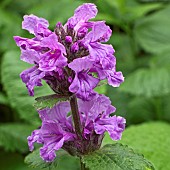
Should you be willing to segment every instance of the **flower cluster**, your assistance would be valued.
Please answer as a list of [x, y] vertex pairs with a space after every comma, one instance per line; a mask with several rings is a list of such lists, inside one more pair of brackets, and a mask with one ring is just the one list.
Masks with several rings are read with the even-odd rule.
[[121, 72], [116, 72], [116, 60], [114, 56], [114, 50], [112, 46], [107, 44], [102, 44], [102, 42], [108, 41], [112, 32], [110, 28], [106, 25], [104, 21], [88, 21], [97, 15], [97, 9], [95, 5], [90, 3], [86, 3], [79, 7], [75, 11], [74, 16], [70, 18], [64, 26], [60, 22], [56, 24], [56, 26], [53, 32], [48, 29], [48, 21], [42, 18], [39, 18], [33, 15], [26, 15], [22, 24], [22, 28], [27, 30], [36, 36], [32, 39], [24, 38], [17, 36], [14, 37], [16, 44], [21, 48], [21, 60], [35, 65], [33, 67], [22, 72], [21, 75], [22, 80], [26, 85], [31, 96], [34, 96], [34, 86], [41, 86], [41, 79], [44, 79], [56, 93], [65, 94], [73, 93], [83, 100], [90, 100], [95, 94], [94, 89], [101, 80], [108, 79], [108, 84], [114, 87], [118, 87], [123, 82], [124, 78]]
[[[78, 101], [79, 111], [81, 123], [83, 127], [83, 135], [85, 146], [77, 136], [74, 129], [72, 122], [72, 115], [68, 116], [68, 114], [71, 110], [69, 102], [61, 102], [56, 105], [51, 109], [48, 108], [38, 111], [42, 121], [42, 125], [40, 129], [33, 131], [31, 136], [28, 137], [28, 141], [30, 150], [34, 150], [33, 143], [35, 142], [44, 144], [40, 150], [40, 154], [43, 159], [47, 161], [52, 161], [55, 157], [55, 151], [61, 148], [65, 149], [70, 153], [74, 155], [84, 154], [89, 152], [89, 146], [87, 149], [87, 142], [90, 146], [90, 151], [94, 150], [99, 148], [105, 132], [107, 131], [113, 140], [120, 140], [123, 131], [125, 127], [125, 119], [119, 116], [118, 117], [114, 116], [110, 117], [109, 115], [117, 110], [111, 104], [109, 98], [103, 95], [97, 95], [90, 101], [84, 101], [80, 99]], [[70, 150], [70, 145], [72, 149]]]
[[[112, 32], [110, 28], [106, 25], [104, 21], [88, 21], [97, 15], [97, 9], [95, 5], [90, 3], [86, 3], [77, 8], [73, 16], [63, 25], [60, 22], [56, 24], [54, 31], [48, 29], [48, 21], [33, 15], [25, 15], [22, 24], [22, 28], [27, 30], [36, 37], [32, 38], [23, 38], [15, 35], [14, 39], [21, 50], [21, 60], [34, 65], [33, 67], [23, 71], [20, 75], [22, 80], [26, 85], [30, 96], [34, 96], [34, 86], [42, 86], [41, 80], [44, 80], [58, 96], [68, 96], [70, 101], [59, 102], [52, 108], [46, 108], [42, 110], [37, 110], [42, 121], [42, 124], [40, 128], [32, 132], [31, 136], [28, 137], [28, 142], [31, 152], [34, 148], [34, 142], [44, 144], [40, 149], [40, 154], [43, 159], [48, 162], [53, 161], [56, 155], [55, 151], [62, 148], [72, 155], [80, 156], [88, 153], [100, 148], [104, 133], [107, 131], [113, 140], [120, 140], [122, 133], [125, 128], [125, 119], [119, 116], [110, 116], [110, 114], [115, 112], [116, 108], [111, 105], [109, 98], [103, 95], [99, 95], [94, 89], [98, 85], [101, 80], [107, 79], [109, 86], [117, 87], [125, 80], [121, 72], [116, 72], [116, 59], [114, 55], [113, 45], [103, 44], [109, 40]], [[74, 97], [77, 103], [77, 97], [78, 99], [78, 104], [72, 105], [70, 100]], [[79, 125], [76, 125], [75, 114], [77, 114], [76, 118]], [[78, 127], [79, 131], [75, 128]]]

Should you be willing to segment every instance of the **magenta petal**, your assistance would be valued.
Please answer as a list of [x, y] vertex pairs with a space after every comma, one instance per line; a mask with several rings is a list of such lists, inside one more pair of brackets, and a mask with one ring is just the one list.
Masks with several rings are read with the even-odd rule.
[[66, 119], [67, 115], [70, 110], [70, 106], [69, 102], [60, 102], [58, 103], [54, 106], [54, 107], [50, 109], [48, 108], [40, 110], [38, 110], [38, 112], [40, 115], [40, 117], [42, 120], [43, 121], [53, 120], [57, 122], [62, 121], [66, 121]]
[[91, 76], [86, 73], [81, 73], [81, 72], [76, 74], [74, 79], [72, 83], [69, 88], [69, 90], [77, 95], [77, 97], [78, 97], [84, 100], [90, 100], [92, 96], [95, 96], [96, 94], [97, 93], [92, 90], [98, 85], [99, 81], [98, 79]]
[[90, 19], [94, 18], [97, 14], [98, 11], [97, 10], [96, 6], [94, 4], [90, 3], [84, 3], [84, 4], [78, 7], [75, 11], [74, 16], [69, 19], [68, 20], [66, 24], [67, 25], [72, 28], [76, 26], [79, 22], [85, 22], [89, 20]]
[[22, 23], [22, 28], [27, 30], [32, 34], [36, 34], [35, 30], [38, 29], [35, 27], [38, 27], [40, 25], [45, 28], [48, 28], [49, 24], [48, 21], [42, 18], [40, 18], [32, 14], [30, 15], [25, 15], [24, 17], [24, 21]]
[[68, 64], [69, 68], [70, 68], [76, 72], [79, 72], [83, 70], [87, 70], [91, 69], [93, 65], [93, 61], [91, 61], [86, 57], [82, 57], [84, 58], [79, 58], [75, 59], [70, 63]]
[[21, 50], [21, 60], [22, 60], [28, 63], [33, 64], [40, 62], [39, 61], [40, 56], [38, 52], [34, 50], [30, 49], [26, 49], [28, 50]]
[[108, 84], [114, 87], [119, 87], [120, 85], [124, 80], [124, 78], [122, 72], [115, 72], [109, 71], [108, 74]]
[[41, 80], [45, 75], [45, 73], [39, 70], [38, 69], [36, 66], [33, 67], [23, 71], [20, 75], [20, 76], [22, 80], [26, 85], [30, 96], [34, 96], [34, 86], [42, 86]]
[[91, 40], [89, 41], [91, 42], [107, 42], [109, 39], [112, 33], [111, 28], [110, 30], [109, 26], [106, 25], [104, 21], [100, 21], [96, 22], [93, 24], [92, 31], [91, 31], [86, 35], [85, 39]]
[[57, 68], [62, 68], [67, 65], [67, 58], [63, 55], [67, 53], [66, 52], [65, 48], [62, 44], [58, 42], [58, 39], [56, 35], [54, 34], [49, 35], [51, 36], [46, 37], [42, 40], [41, 45], [42, 47], [46, 47], [49, 48], [49, 51], [43, 54], [41, 60], [39, 62], [39, 69], [43, 71], [57, 71]]
[[28, 136], [28, 138], [27, 138], [30, 151], [33, 151], [34, 147], [34, 144], [35, 142], [39, 143], [43, 143], [43, 141], [41, 137], [41, 131], [39, 130], [34, 130], [31, 135], [32, 136]]

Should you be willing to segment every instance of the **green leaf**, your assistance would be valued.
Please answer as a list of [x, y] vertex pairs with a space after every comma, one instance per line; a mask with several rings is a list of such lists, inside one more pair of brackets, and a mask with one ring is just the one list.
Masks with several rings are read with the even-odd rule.
[[[30, 65], [24, 62], [19, 60], [20, 53], [17, 51], [8, 51], [3, 57], [1, 70], [1, 74], [3, 86], [5, 91], [6, 91], [9, 102], [13, 109], [15, 109], [19, 115], [21, 119], [31, 123], [32, 124], [39, 124], [39, 118], [37, 113], [34, 107], [33, 106], [34, 101], [34, 97], [30, 97], [24, 83], [20, 79], [19, 75], [22, 71], [31, 67]], [[46, 95], [51, 93], [51, 89], [45, 84], [44, 83], [43, 87], [37, 88], [35, 88], [35, 95], [37, 98], [37, 94], [41, 96], [42, 95]]]
[[79, 161], [78, 158], [68, 155], [68, 153], [63, 150], [60, 150], [56, 152], [56, 156], [55, 160], [51, 163], [48, 163], [42, 160], [39, 153], [39, 149], [37, 149], [31, 153], [27, 156], [26, 155], [25, 162], [27, 165], [28, 163], [30, 167], [34, 168], [38, 168], [42, 169], [45, 168], [49, 168], [51, 170], [67, 170], [65, 169], [74, 170], [78, 170], [80, 169], [79, 165]]
[[[152, 161], [152, 162], [157, 170], [168, 170], [170, 166], [169, 156], [170, 154], [170, 144], [169, 146], [170, 140], [170, 135], [169, 137], [170, 131], [170, 126], [168, 123], [162, 122], [151, 122], [149, 123], [145, 123], [137, 125], [133, 125], [127, 128], [123, 133], [123, 134], [122, 138], [120, 142], [124, 144], [128, 145], [133, 148], [136, 152], [141, 153], [149, 160]], [[109, 144], [111, 143], [115, 143], [110, 137], [107, 133], [103, 141], [103, 145]]]
[[5, 150], [12, 151], [18, 151], [22, 153], [26, 152], [28, 151], [27, 136], [31, 134], [31, 132], [34, 128], [33, 126], [24, 124], [14, 123], [3, 123], [5, 124], [0, 124], [0, 146], [4, 148]]
[[109, 144], [104, 146], [103, 148], [88, 155], [83, 156], [83, 163], [85, 163], [86, 167], [87, 167], [91, 170], [115, 170], [154, 170], [154, 168], [152, 164], [141, 155], [136, 153], [130, 148], [126, 145], [122, 145], [122, 144], [117, 143], [115, 144]]
[[43, 109], [49, 107], [47, 108], [51, 108], [57, 103], [63, 101], [67, 101], [69, 96], [65, 96], [59, 95], [53, 94], [55, 95], [42, 96], [44, 97], [39, 97], [35, 99], [37, 101], [34, 103], [34, 107], [38, 110]]
[[7, 104], [8, 103], [7, 98], [1, 91], [0, 93], [0, 104]]
[[[1, 169], [4, 170], [33, 170], [32, 168], [28, 167], [25, 163], [24, 165], [23, 155], [22, 155], [18, 153], [4, 152], [6, 151], [0, 150], [0, 161]], [[35, 170], [41, 170], [39, 169], [33, 169]], [[48, 170], [50, 169], [45, 169]]]
[[57, 22], [62, 22], [64, 24], [65, 21], [74, 14], [74, 10], [80, 5], [82, 4], [82, 2], [74, 0], [58, 0], [56, 1], [52, 0], [48, 0], [48, 4], [46, 0], [42, 0], [40, 4], [39, 2], [39, 5], [37, 5], [31, 8], [28, 12], [38, 16], [46, 18], [50, 23], [50, 26], [53, 30]]
[[163, 53], [160, 53], [155, 56], [151, 58], [150, 63], [150, 67], [155, 68], [165, 67], [170, 68], [170, 50], [166, 50], [168, 51], [164, 51]]
[[160, 11], [150, 15], [142, 19], [138, 20], [134, 29], [134, 32], [136, 40], [146, 51], [153, 53], [160, 53], [170, 48], [170, 35], [169, 33], [170, 21], [168, 17], [166, 17], [170, 15], [170, 5], [166, 5], [168, 6], [164, 9]]
[[50, 168], [56, 167], [57, 166], [56, 161], [55, 159], [52, 163], [48, 163], [44, 161], [43, 161], [39, 154], [39, 149], [37, 149], [25, 157], [25, 162], [27, 165], [28, 163], [30, 167], [35, 168], [41, 168], [41, 169], [49, 167]]
[[9, 46], [11, 51], [11, 49], [15, 49], [18, 48], [15, 43], [15, 42], [12, 37], [15, 35], [21, 35], [22, 31], [23, 32], [21, 28], [21, 21], [22, 21], [20, 17], [18, 15], [14, 14], [10, 13], [12, 12], [7, 12], [7, 11], [0, 8], [0, 38], [2, 43], [1, 43], [0, 50], [5, 51], [5, 50], [9, 50]]
[[166, 68], [155, 68], [151, 69], [139, 69], [132, 73], [126, 78], [124, 83], [120, 86], [119, 90], [123, 92], [126, 92], [135, 95], [141, 95], [146, 97], [161, 96], [165, 95], [169, 93], [170, 93], [170, 70]]

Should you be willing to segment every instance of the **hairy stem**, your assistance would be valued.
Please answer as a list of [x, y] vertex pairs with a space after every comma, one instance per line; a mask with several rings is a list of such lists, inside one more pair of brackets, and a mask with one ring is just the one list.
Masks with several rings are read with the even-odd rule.
[[82, 161], [80, 157], [81, 170], [88, 170], [85, 166], [85, 165]]
[[70, 98], [70, 103], [72, 114], [73, 119], [75, 128], [75, 131], [79, 139], [82, 139], [82, 127], [80, 119], [80, 116], [78, 110], [77, 98], [76, 97], [74, 93]]

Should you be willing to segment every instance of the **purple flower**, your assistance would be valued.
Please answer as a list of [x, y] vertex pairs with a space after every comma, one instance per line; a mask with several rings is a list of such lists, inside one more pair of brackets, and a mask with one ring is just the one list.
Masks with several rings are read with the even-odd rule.
[[[42, 121], [42, 125], [40, 129], [33, 131], [31, 136], [28, 137], [28, 142], [31, 152], [34, 148], [33, 144], [36, 142], [44, 145], [40, 149], [40, 154], [43, 159], [48, 162], [53, 161], [56, 156], [55, 152], [61, 148], [68, 150], [76, 150], [76, 153], [82, 153], [82, 148], [81, 144], [83, 144], [77, 136], [74, 129], [72, 122], [72, 116], [67, 116], [71, 109], [70, 108], [69, 102], [60, 102], [51, 109], [48, 108], [38, 111]], [[95, 136], [97, 136], [101, 141], [100, 136], [102, 137], [107, 130], [110, 136], [113, 140], [120, 140], [122, 133], [125, 128], [125, 119], [119, 116], [118, 117], [114, 116], [110, 116], [111, 113], [115, 112], [116, 108], [111, 105], [109, 98], [103, 95], [96, 95], [89, 101], [84, 101], [79, 98], [78, 104], [79, 112], [83, 129], [82, 135], [84, 139], [82, 140], [88, 142], [90, 138], [91, 139], [96, 140]]]
[[62, 68], [67, 65], [67, 58], [63, 55], [66, 54], [65, 48], [62, 44], [58, 42], [58, 36], [57, 38], [56, 34], [52, 34], [47, 37], [46, 37], [42, 40], [40, 45], [45, 48], [48, 48], [49, 50], [43, 54], [42, 53], [41, 58], [39, 62], [39, 69], [42, 71], [55, 71], [57, 72], [59, 68]]
[[77, 96], [78, 97], [84, 100], [89, 100], [97, 93], [92, 90], [97, 86], [98, 82], [99, 84], [99, 79], [98, 79], [94, 77], [90, 74], [89, 75], [90, 70], [93, 66], [93, 62], [89, 60], [86, 58], [80, 58], [76, 59], [68, 65], [69, 67], [70, 68], [75, 71], [75, 76], [73, 81], [69, 88], [69, 89], [71, 92], [76, 94]]
[[98, 97], [94, 97], [93, 100], [87, 101], [83, 101], [79, 100], [79, 109], [82, 115], [84, 123], [84, 130], [85, 134], [83, 135], [88, 136], [93, 130], [97, 133], [95, 134], [103, 134], [107, 131], [112, 139], [115, 140], [120, 140], [121, 138], [122, 132], [124, 131], [125, 127], [126, 120], [123, 118], [119, 116], [118, 117], [114, 116], [110, 117], [110, 114], [114, 112], [115, 112], [116, 108], [111, 105], [111, 102], [108, 97], [107, 97], [103, 95], [98, 95]]
[[[65, 23], [65, 27], [68, 27], [68, 29], [74, 29], [78, 34], [78, 32], [82, 33], [84, 31], [86, 34], [87, 30], [83, 28], [87, 27], [86, 26], [87, 23], [86, 22], [90, 19], [95, 18], [95, 17], [97, 14], [97, 9], [95, 5], [91, 3], [86, 3], [80, 6], [76, 9], [73, 17], [69, 18], [66, 24]], [[85, 27], [83, 27], [84, 25]]]
[[[34, 96], [33, 88], [40, 85], [41, 79], [44, 79], [54, 91], [55, 93], [64, 94], [70, 94], [75, 93], [77, 97], [86, 100], [90, 100], [95, 95], [94, 88], [99, 84], [100, 80], [108, 79], [108, 84], [114, 87], [117, 87], [125, 80], [121, 72], [116, 72], [116, 59], [114, 55], [115, 50], [113, 49], [112, 45], [104, 44], [102, 43], [108, 41], [112, 33], [111, 29], [105, 23], [105, 21], [89, 21], [97, 16], [97, 9], [95, 5], [91, 3], [84, 3], [75, 10], [74, 14], [63, 26], [62, 23], [58, 22], [53, 32], [48, 29], [49, 24], [47, 20], [38, 17], [34, 15], [25, 15], [24, 20], [22, 24], [22, 28], [27, 30], [36, 37], [31, 39], [15, 36], [14, 39], [21, 50], [21, 60], [35, 65], [36, 69], [36, 80], [35, 78], [35, 74], [31, 74], [27, 70], [21, 78], [28, 77], [27, 80], [23, 80], [27, 87], [30, 95]], [[28, 72], [29, 76], [25, 75]]]
[[38, 37], [42, 37], [47, 36], [51, 34], [51, 32], [48, 28], [49, 24], [48, 21], [43, 18], [38, 18], [37, 16], [30, 14], [32, 15], [25, 15], [24, 17], [24, 21], [22, 23], [22, 28], [28, 31], [32, 34], [33, 34]]
[[45, 161], [49, 162], [53, 161], [56, 156], [55, 151], [59, 150], [63, 145], [65, 141], [73, 141], [76, 136], [73, 127], [71, 119], [71, 117], [67, 116], [68, 112], [70, 111], [70, 107], [68, 102], [63, 102], [56, 105], [51, 109], [47, 109], [41, 110], [38, 111], [41, 119], [42, 120], [42, 124], [41, 128], [32, 132], [31, 136], [27, 137], [30, 150], [32, 151], [34, 148], [33, 144], [36, 142], [38, 143], [42, 143], [43, 145], [44, 146], [40, 148], [40, 155]]
[[23, 71], [20, 75], [20, 76], [22, 80], [26, 85], [28, 89], [29, 94], [30, 96], [34, 96], [34, 86], [42, 86], [41, 80], [44, 76], [45, 78], [45, 72], [43, 72], [39, 70], [38, 70], [36, 66], [32, 67], [28, 69]]

